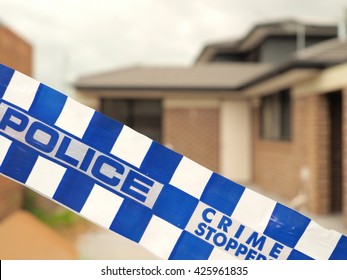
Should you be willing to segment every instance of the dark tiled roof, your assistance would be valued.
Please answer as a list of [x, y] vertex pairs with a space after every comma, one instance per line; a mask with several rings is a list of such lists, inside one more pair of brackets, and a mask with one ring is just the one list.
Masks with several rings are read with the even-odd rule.
[[74, 85], [79, 89], [160, 89], [173, 90], [177, 89], [200, 90], [214, 89], [227, 90], [235, 89], [251, 80], [272, 70], [274, 65], [265, 64], [245, 63], [224, 63], [226, 64], [198, 65], [190, 67], [135, 67], [107, 72], [106, 73], [82, 77]]

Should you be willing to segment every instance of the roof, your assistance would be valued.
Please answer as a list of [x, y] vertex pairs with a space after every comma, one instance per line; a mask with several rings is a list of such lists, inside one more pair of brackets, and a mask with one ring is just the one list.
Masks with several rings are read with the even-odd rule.
[[[212, 90], [231, 91], [252, 90], [258, 85], [271, 82], [279, 84], [277, 80], [285, 81], [285, 86], [290, 86], [289, 82], [294, 83], [310, 77], [322, 69], [347, 61], [347, 43], [334, 39], [329, 39], [296, 52], [285, 63], [273, 64], [241, 62], [198, 63], [190, 67], [134, 67], [115, 70], [99, 74], [82, 77], [74, 84], [76, 88], [84, 91], [103, 90], [138, 90], [145, 91], [162, 90], [164, 94], [168, 90], [197, 90], [205, 92]], [[294, 21], [283, 21], [271, 23], [261, 24], [254, 27], [244, 39], [227, 41], [209, 45], [200, 59], [205, 59], [209, 55], [213, 55], [214, 50], [223, 48], [231, 50], [246, 49], [259, 42], [269, 34], [294, 34], [301, 23]], [[330, 25], [305, 24], [306, 34], [321, 36], [325, 34], [330, 36], [336, 34], [336, 26]]]
[[217, 43], [207, 44], [202, 51], [196, 60], [196, 63], [207, 62], [218, 52], [240, 53], [248, 51], [256, 47], [269, 36], [291, 36], [296, 35], [300, 28], [304, 28], [306, 36], [318, 36], [337, 37], [337, 28], [336, 24], [317, 24], [294, 20], [283, 20], [274, 22], [258, 24], [251, 29], [246, 36], [237, 40], [233, 39]]
[[184, 89], [193, 90], [241, 90], [255, 85], [259, 83], [282, 74], [293, 69], [306, 69], [310, 70], [315, 69], [321, 69], [347, 61], [347, 42], [342, 42], [337, 39], [332, 39], [314, 45], [299, 51], [294, 54], [291, 59], [281, 64], [268, 64], [236, 62], [205, 64], [197, 64], [190, 67], [135, 67], [111, 71], [100, 74], [82, 77], [75, 84], [76, 88], [86, 90], [104, 89], [121, 90], [132, 90], [136, 89], [143, 90], [180, 90]]
[[297, 61], [307, 61], [324, 64], [328, 65], [332, 65], [346, 61], [347, 61], [347, 41], [341, 41], [337, 39], [331, 39], [318, 44], [316, 44], [308, 48], [300, 50], [301, 51], [296, 52], [293, 58]]
[[314, 45], [296, 52], [294, 54], [291, 59], [284, 63], [278, 65], [271, 70], [267, 72], [260, 75], [254, 79], [248, 82], [243, 84], [239, 89], [244, 89], [274, 77], [280, 75], [293, 69], [298, 69], [302, 70], [305, 69], [309, 70], [316, 69], [323, 69], [335, 65], [343, 63], [347, 61], [347, 42], [343, 42], [337, 39], [331, 39]]
[[106, 73], [82, 77], [75, 84], [76, 88], [85, 90], [106, 89], [123, 89], [132, 90], [136, 89], [147, 90], [154, 90], [158, 89], [163, 90], [180, 90], [184, 89], [193, 90], [227, 90], [236, 89], [246, 82], [266, 73], [272, 70], [274, 66], [270, 64], [248, 63], [221, 63], [212, 65], [203, 64], [190, 67], [135, 67], [107, 72]]

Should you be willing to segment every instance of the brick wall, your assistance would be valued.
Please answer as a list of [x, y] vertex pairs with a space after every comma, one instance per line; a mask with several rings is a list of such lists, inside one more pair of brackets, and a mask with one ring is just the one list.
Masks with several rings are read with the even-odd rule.
[[287, 199], [291, 199], [297, 195], [304, 186], [300, 179], [301, 155], [305, 148], [302, 139], [306, 130], [302, 129], [304, 123], [300, 119], [303, 107], [305, 106], [302, 100], [292, 100], [291, 140], [287, 141], [282, 141], [262, 139], [261, 140], [259, 128], [260, 130], [260, 108], [254, 108], [252, 113], [253, 117], [253, 181], [258, 185], [268, 192], [270, 192], [282, 196]]
[[170, 107], [163, 110], [163, 143], [178, 152], [206, 167], [214, 171], [218, 171], [219, 131], [219, 108], [172, 108]]
[[315, 95], [307, 98], [305, 109], [307, 136], [306, 140], [307, 142], [307, 148], [306, 155], [310, 172], [310, 177], [308, 189], [309, 195], [308, 207], [313, 212], [322, 214], [329, 213], [330, 209], [330, 137], [329, 128], [330, 124], [329, 113], [329, 106], [327, 97], [324, 95]]
[[15, 182], [4, 177], [0, 175], [0, 220], [6, 216], [7, 215], [16, 210], [21, 208], [23, 200], [23, 187]]
[[253, 172], [254, 182], [266, 190], [275, 194], [282, 196], [287, 199], [291, 199], [301, 193], [307, 194], [307, 206], [311, 212], [323, 214], [330, 211], [330, 144], [330, 133], [329, 129], [330, 123], [328, 98], [324, 95], [315, 95], [313, 96], [292, 98], [291, 141], [273, 141], [260, 139], [259, 134], [259, 109], [253, 109], [254, 130], [253, 143], [254, 143], [253, 158], [254, 167]]
[[4, 64], [21, 72], [30, 76], [32, 75], [32, 50], [31, 46], [20, 38], [14, 33], [3, 25], [0, 25], [0, 63]]

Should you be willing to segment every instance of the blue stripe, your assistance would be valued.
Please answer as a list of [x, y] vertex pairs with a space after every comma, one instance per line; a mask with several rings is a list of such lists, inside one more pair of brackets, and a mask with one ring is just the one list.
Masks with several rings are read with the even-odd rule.
[[123, 124], [113, 120], [102, 114], [96, 111], [93, 116], [83, 137], [82, 141], [86, 144], [96, 149], [105, 153], [109, 153], [117, 139], [123, 127]]
[[156, 180], [164, 184], [169, 183], [183, 156], [177, 153], [154, 141], [153, 141], [149, 150], [144, 159], [140, 168], [144, 173]]
[[165, 185], [162, 190], [153, 208], [153, 213], [157, 216], [165, 220], [179, 228], [184, 229], [189, 221], [199, 201], [195, 198], [174, 187], [170, 185]]
[[347, 260], [347, 237], [342, 235], [338, 242], [334, 250], [329, 259], [332, 260]]
[[188, 232], [183, 231], [172, 252], [169, 258], [171, 260], [204, 260], [208, 259], [214, 247], [210, 244]]
[[151, 219], [152, 215], [152, 210], [132, 200], [125, 198], [110, 227], [110, 231], [111, 230], [135, 242], [139, 242], [147, 227]]
[[213, 173], [200, 199], [203, 202], [213, 207], [223, 213], [229, 216], [232, 214], [238, 203], [245, 189], [244, 187], [223, 177], [219, 174]]
[[269, 222], [264, 232], [264, 234], [280, 242], [289, 247], [294, 248], [310, 222], [310, 219], [295, 211], [281, 204], [277, 203], [274, 209]]
[[290, 260], [314, 260], [313, 258], [297, 250], [293, 249], [291, 253], [290, 254], [287, 259]]
[[9, 84], [14, 73], [14, 70], [2, 64], [0, 64], [0, 99], [2, 98], [5, 92], [8, 85]]
[[29, 110], [29, 114], [35, 118], [46, 123], [50, 125], [54, 125], [64, 107], [67, 97], [61, 93], [45, 85], [40, 84], [34, 100]]
[[62, 179], [53, 197], [53, 199], [57, 201], [78, 212], [80, 212], [90, 193], [94, 185], [94, 180], [88, 176], [77, 171], [73, 169], [68, 169]]
[[0, 167], [0, 172], [22, 183], [26, 182], [37, 160], [38, 154], [35, 150], [17, 141], [13, 141], [12, 145], [8, 151], [5, 159]]

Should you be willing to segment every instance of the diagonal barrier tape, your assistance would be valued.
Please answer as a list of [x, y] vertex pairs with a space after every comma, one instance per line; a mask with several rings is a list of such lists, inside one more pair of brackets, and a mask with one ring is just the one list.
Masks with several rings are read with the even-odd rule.
[[298, 259], [347, 259], [347, 237], [335, 231], [324, 229], [312, 220], [293, 210], [217, 174], [120, 123], [107, 117], [53, 89], [13, 69], [0, 64], [0, 173], [63, 205], [89, 220], [137, 243], [163, 259]]

